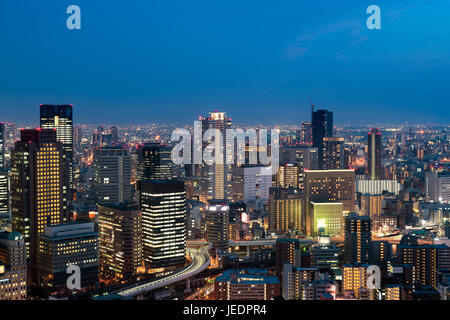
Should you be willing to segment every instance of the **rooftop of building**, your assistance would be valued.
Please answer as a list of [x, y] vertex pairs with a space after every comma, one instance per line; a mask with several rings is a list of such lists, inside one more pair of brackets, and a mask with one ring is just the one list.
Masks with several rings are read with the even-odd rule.
[[138, 210], [139, 208], [138, 203], [134, 202], [121, 202], [119, 203], [103, 204], [100, 206], [104, 207], [116, 209], [125, 211]]
[[22, 234], [20, 232], [14, 231], [10, 232], [4, 231], [0, 231], [0, 238], [10, 240], [19, 240], [23, 238]]
[[225, 271], [219, 276], [216, 279], [216, 281], [221, 282], [227, 282], [243, 284], [279, 284], [280, 282], [276, 276], [272, 276], [267, 274], [267, 269], [243, 269], [239, 270], [231, 269]]

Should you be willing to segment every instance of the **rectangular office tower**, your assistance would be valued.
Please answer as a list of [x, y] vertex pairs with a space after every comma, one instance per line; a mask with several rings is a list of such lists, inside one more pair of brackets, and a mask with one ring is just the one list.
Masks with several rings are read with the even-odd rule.
[[287, 189], [278, 187], [270, 188], [269, 203], [269, 229], [271, 232], [284, 233], [291, 231], [302, 231], [302, 218], [304, 194], [298, 189], [291, 188]]
[[99, 247], [99, 263], [101, 278], [122, 281], [132, 280], [130, 279], [136, 275], [138, 267], [142, 265], [142, 227], [141, 214], [137, 204], [131, 203], [119, 203], [99, 206], [98, 213]]
[[12, 230], [20, 232], [24, 237], [27, 250], [27, 255], [31, 260], [31, 264], [35, 263], [38, 249], [37, 240], [39, 235], [43, 233], [45, 226], [59, 224], [64, 221], [64, 213], [63, 209], [65, 202], [63, 191], [66, 170], [62, 146], [57, 140], [55, 129], [22, 129], [21, 134], [21, 139], [15, 143], [15, 147], [11, 154], [11, 170], [10, 174], [11, 184], [11, 200]]
[[105, 147], [103, 148], [96, 148], [94, 151], [94, 186], [97, 196], [97, 200], [99, 204], [103, 204], [125, 202], [130, 202], [132, 199], [131, 188], [131, 158], [127, 149], [112, 147]]
[[5, 124], [2, 122], [0, 122], [0, 170], [4, 168], [5, 168], [6, 164], [5, 158], [6, 148], [6, 139]]
[[322, 169], [326, 170], [331, 169], [345, 169], [344, 156], [344, 138], [340, 137], [324, 137], [323, 140], [323, 150]]
[[225, 200], [209, 200], [208, 205], [206, 209], [206, 238], [209, 243], [212, 243], [212, 248], [211, 253], [215, 253], [218, 251], [224, 252], [228, 250], [229, 246], [229, 211], [230, 209]]
[[382, 179], [382, 169], [381, 165], [382, 153], [381, 136], [381, 132], [376, 128], [371, 128], [368, 134], [368, 174], [371, 180], [377, 180]]
[[9, 203], [9, 189], [10, 191], [9, 184], [9, 172], [3, 169], [0, 169], [0, 213], [8, 213], [10, 212]]
[[314, 111], [313, 109], [312, 114], [312, 133], [313, 147], [318, 148], [318, 162], [319, 168], [323, 168], [324, 165], [323, 162], [325, 156], [323, 152], [324, 148], [324, 138], [333, 136], [333, 112], [326, 110], [320, 110]]
[[137, 150], [138, 160], [137, 172], [137, 176], [138, 180], [169, 180], [173, 178], [173, 163], [171, 157], [171, 148], [165, 145], [161, 145], [160, 143], [146, 143], [139, 146]]
[[[232, 201], [232, 166], [226, 163], [226, 152], [224, 151], [222, 163], [216, 163], [208, 165], [204, 161], [201, 165], [197, 165], [195, 169], [202, 178], [201, 186], [201, 200], [224, 199], [228, 201]], [[225, 150], [227, 145], [226, 132], [227, 129], [231, 129], [231, 118], [229, 118], [225, 112], [211, 112], [209, 117], [199, 117], [203, 139], [208, 129], [215, 129], [219, 130], [222, 136], [222, 142], [223, 150]], [[213, 139], [207, 139], [207, 141], [197, 141], [200, 137], [194, 137], [194, 145], [202, 145], [204, 149], [209, 144], [213, 143]], [[216, 146], [220, 143], [217, 140]], [[217, 147], [216, 150], [220, 150]]]
[[19, 232], [0, 232], [0, 300], [25, 300], [27, 297], [27, 276], [26, 253], [24, 238]]
[[98, 281], [98, 234], [94, 229], [94, 222], [79, 222], [75, 223], [63, 224], [53, 226], [46, 226], [44, 233], [39, 236], [39, 251], [37, 263], [39, 285], [47, 289], [51, 295], [64, 295], [76, 289], [68, 287], [68, 278], [74, 272], [67, 269], [72, 265], [78, 266], [80, 273], [80, 286], [78, 290], [86, 290], [93, 289]]
[[71, 191], [73, 179], [73, 132], [72, 105], [40, 105], [40, 127], [43, 129], [55, 129], [56, 131], [57, 140], [62, 143], [62, 147], [64, 151], [64, 156], [67, 163], [66, 168], [67, 171], [66, 176], [66, 181], [63, 190], [65, 193], [66, 202], [65, 206], [68, 206], [71, 196]]
[[297, 165], [299, 169], [298, 174], [298, 180], [299, 188], [302, 189], [304, 188], [304, 170], [315, 170], [319, 169], [318, 164], [318, 150], [310, 145], [303, 145], [301, 146], [281, 146], [279, 152], [280, 164], [293, 164]]
[[306, 227], [307, 234], [312, 235], [314, 232], [314, 217], [311, 203], [328, 203], [332, 202], [335, 203], [340, 202], [343, 206], [343, 214], [355, 211], [355, 174], [354, 170], [343, 170], [309, 170], [305, 171], [305, 181]]
[[372, 247], [371, 238], [371, 221], [370, 217], [364, 216], [359, 216], [355, 213], [351, 213], [345, 217], [345, 262], [349, 264], [356, 264], [354, 263], [366, 264], [371, 263], [371, 245]]
[[163, 268], [185, 263], [186, 245], [186, 195], [183, 182], [176, 180], [153, 180], [151, 181], [139, 181], [138, 186], [140, 197], [140, 205], [142, 213], [142, 241], [144, 260], [147, 265], [151, 268]]
[[426, 186], [426, 193], [428, 197], [432, 200], [436, 202], [441, 202], [450, 203], [450, 172], [426, 172], [425, 182]]

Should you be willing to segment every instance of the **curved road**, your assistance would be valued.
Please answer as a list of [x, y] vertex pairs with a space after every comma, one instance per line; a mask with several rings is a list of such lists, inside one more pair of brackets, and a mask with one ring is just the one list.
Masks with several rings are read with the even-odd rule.
[[205, 270], [210, 265], [210, 257], [208, 252], [209, 244], [207, 246], [203, 246], [198, 249], [191, 248], [187, 248], [187, 252], [192, 260], [188, 265], [166, 276], [154, 280], [137, 283], [118, 290], [112, 293], [124, 298], [128, 298], [140, 295], [155, 289], [167, 286], [182, 280], [185, 280]]

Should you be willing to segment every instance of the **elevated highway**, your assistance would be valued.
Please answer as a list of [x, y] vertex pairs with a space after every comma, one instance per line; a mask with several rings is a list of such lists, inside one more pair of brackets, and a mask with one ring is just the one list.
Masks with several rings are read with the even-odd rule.
[[157, 278], [157, 279], [139, 282], [112, 292], [109, 295], [101, 297], [101, 299], [127, 299], [144, 294], [150, 291], [164, 287], [189, 278], [207, 269], [210, 263], [210, 257], [208, 251], [210, 244], [205, 242], [198, 248], [193, 248], [191, 247], [187, 248], [187, 254], [191, 259], [190, 263], [182, 268], [175, 271], [168, 275]]

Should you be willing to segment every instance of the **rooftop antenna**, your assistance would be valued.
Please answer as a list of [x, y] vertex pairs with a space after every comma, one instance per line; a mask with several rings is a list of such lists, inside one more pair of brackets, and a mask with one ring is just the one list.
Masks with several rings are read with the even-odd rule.
[[314, 104], [313, 104], [310, 96], [308, 96], [309, 101], [311, 105], [311, 114], [314, 110]]

